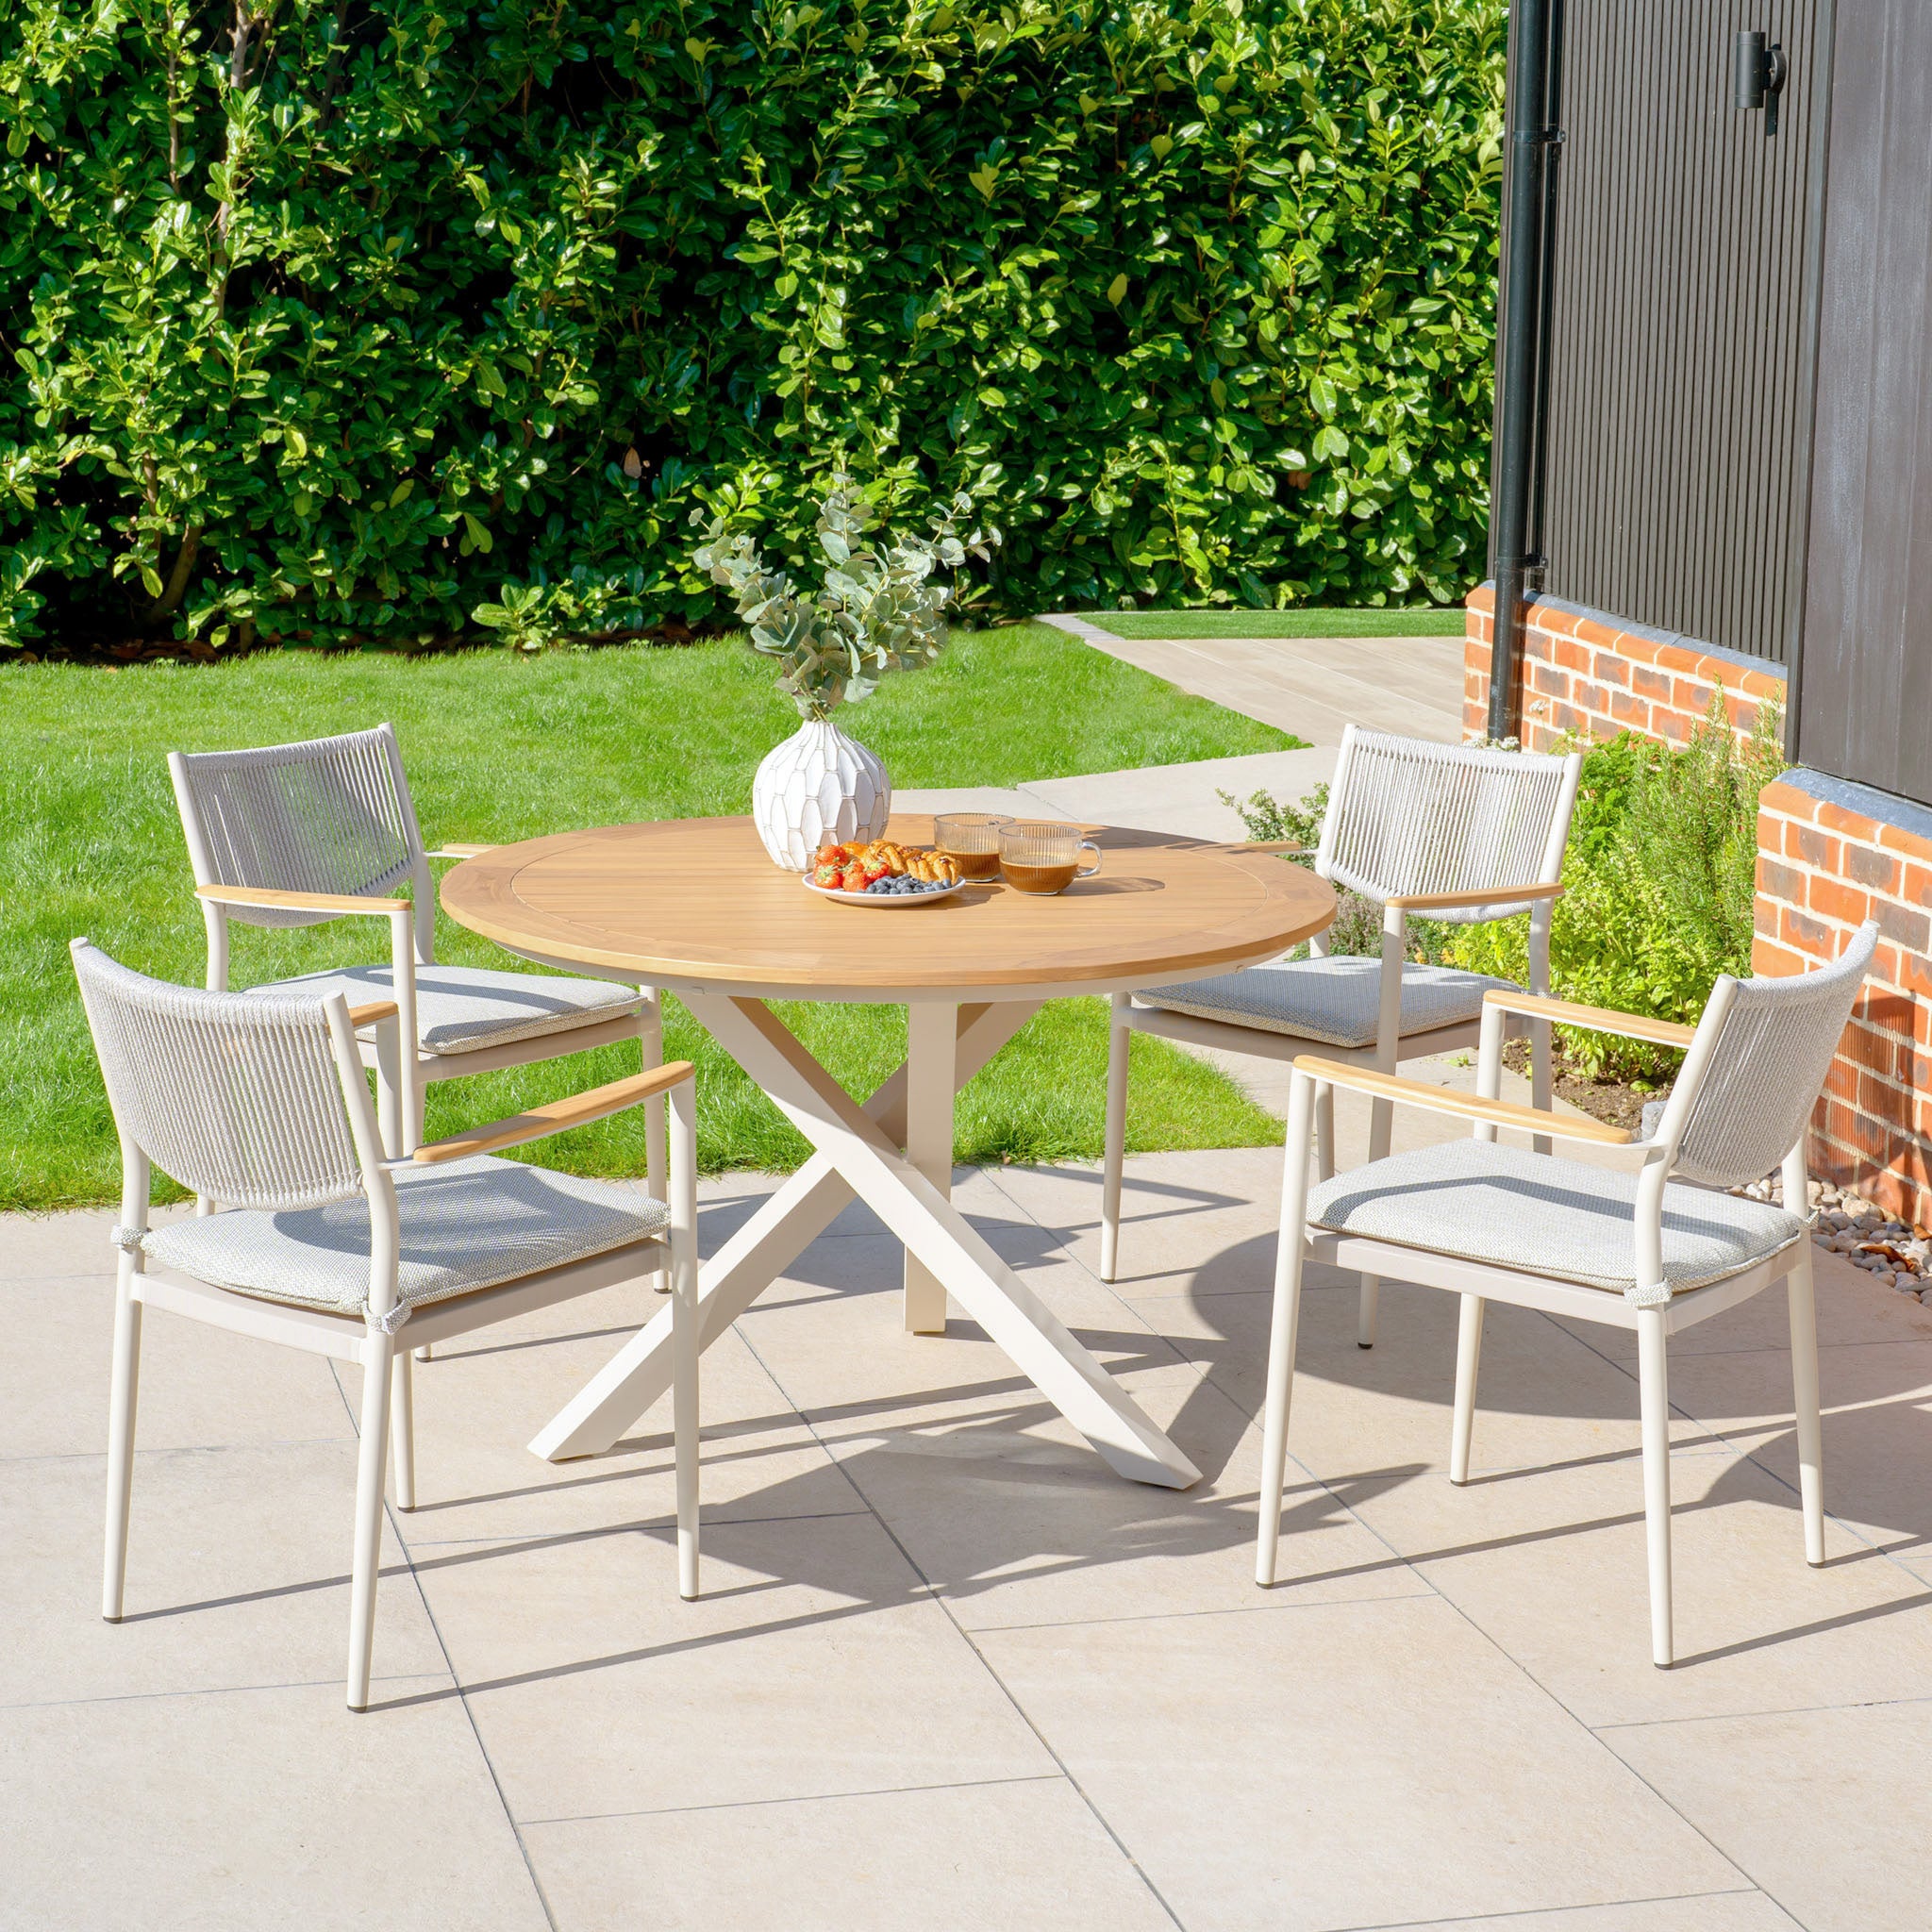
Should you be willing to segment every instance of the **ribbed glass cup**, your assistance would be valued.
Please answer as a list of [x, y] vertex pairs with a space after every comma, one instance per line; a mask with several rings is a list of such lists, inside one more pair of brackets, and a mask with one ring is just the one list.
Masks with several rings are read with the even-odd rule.
[[[1100, 869], [1101, 856], [1098, 847], [1082, 838], [1079, 825], [1059, 822], [1010, 821], [999, 829], [1000, 871], [1007, 883], [1021, 892], [1042, 895], [1058, 894], [1077, 878], [1089, 876]], [[1083, 868], [1078, 861], [1082, 851], [1093, 854], [1093, 863]]]
[[953, 813], [937, 815], [934, 822], [934, 847], [953, 858], [963, 880], [991, 880], [1000, 874], [1000, 831], [1012, 821], [1004, 815], [981, 813]]

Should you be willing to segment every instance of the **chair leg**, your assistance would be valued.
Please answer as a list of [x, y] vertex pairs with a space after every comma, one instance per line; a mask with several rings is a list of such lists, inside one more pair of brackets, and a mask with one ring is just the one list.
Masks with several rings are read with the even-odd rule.
[[391, 1430], [396, 1507], [407, 1512], [416, 1507], [413, 1425], [413, 1381], [410, 1351], [399, 1348], [394, 1354], [391, 1372]]
[[681, 1597], [691, 1601], [699, 1595], [699, 1459], [701, 1319], [699, 1314], [695, 1220], [695, 1103], [692, 1086], [686, 1081], [670, 1094], [674, 1155], [672, 1175], [673, 1217], [669, 1243], [673, 1299], [673, 1382], [678, 1587]]
[[1670, 1438], [1664, 1309], [1642, 1308], [1638, 1315], [1642, 1454], [1653, 1654], [1654, 1664], [1668, 1669], [1674, 1661], [1672, 1583]]
[[140, 1354], [143, 1307], [131, 1294], [132, 1263], [124, 1257], [117, 1301], [112, 1360], [102, 1615], [108, 1622], [119, 1622], [123, 1616], [138, 1392]]
[[1807, 1562], [1815, 1566], [1824, 1562], [1824, 1512], [1822, 1490], [1822, 1434], [1819, 1388], [1819, 1367], [1811, 1252], [1808, 1239], [1803, 1245], [1803, 1255], [1787, 1278], [1794, 1392], [1794, 1411], [1800, 1474], [1801, 1501]]
[[1275, 1580], [1291, 1391], [1306, 1245], [1307, 1173], [1313, 1082], [1298, 1074], [1291, 1086], [1286, 1135], [1282, 1217], [1278, 1238], [1266, 1385], [1256, 1575], [1258, 1586], [1272, 1587]]
[[1117, 1279], [1118, 1255], [1131, 1034], [1120, 1019], [1127, 1005], [1127, 995], [1113, 996], [1109, 1032], [1104, 1148], [1100, 1275], [1109, 1284]]
[[[1377, 1338], [1378, 1323], [1379, 1278], [1364, 1274], [1360, 1278], [1358, 1311], [1357, 1346], [1363, 1349], [1373, 1348]], [[1378, 1099], [1372, 1102], [1369, 1156], [1372, 1162], [1388, 1157], [1392, 1130], [1393, 1102]]]
[[389, 1429], [389, 1412], [393, 1346], [391, 1339], [372, 1330], [363, 1342], [364, 1370], [352, 1560], [352, 1593], [346, 1699], [349, 1709], [362, 1712], [368, 1706]]
[[1460, 1486], [1468, 1482], [1479, 1364], [1486, 1303], [1481, 1296], [1466, 1293], [1460, 1295], [1450, 1467], [1450, 1480]]
[[[646, 1152], [646, 1191], [655, 1200], [667, 1201], [667, 1101], [660, 1094], [647, 1101], [644, 1110]], [[663, 1025], [661, 997], [655, 987], [639, 987], [643, 1003], [639, 1022], [641, 1047], [641, 1071], [648, 1073], [663, 1063]], [[648, 1286], [654, 1292], [669, 1292], [672, 1286], [668, 1269], [658, 1268], [647, 1277]]]
[[1314, 1108], [1318, 1180], [1325, 1181], [1332, 1178], [1336, 1171], [1334, 1093], [1333, 1085], [1324, 1084], [1318, 1087]]

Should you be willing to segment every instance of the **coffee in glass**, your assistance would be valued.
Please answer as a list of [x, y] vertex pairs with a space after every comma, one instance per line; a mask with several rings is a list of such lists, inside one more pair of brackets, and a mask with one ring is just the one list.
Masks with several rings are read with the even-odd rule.
[[953, 858], [962, 880], [988, 880], [998, 877], [1001, 866], [999, 838], [1001, 829], [1012, 822], [1006, 816], [983, 813], [949, 813], [934, 818], [934, 841], [936, 848]]
[[[1008, 821], [999, 833], [999, 866], [1006, 882], [1021, 892], [1044, 896], [1060, 892], [1077, 878], [1089, 876], [1100, 869], [1099, 848], [1082, 838], [1079, 825], [1058, 822]], [[1094, 854], [1092, 864], [1081, 868], [1078, 856], [1084, 851]]]

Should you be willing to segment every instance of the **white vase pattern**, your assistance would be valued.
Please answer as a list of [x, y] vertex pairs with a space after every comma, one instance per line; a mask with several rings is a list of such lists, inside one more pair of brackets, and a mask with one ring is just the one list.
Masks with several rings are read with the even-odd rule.
[[753, 784], [753, 815], [758, 831], [774, 863], [791, 871], [805, 873], [823, 843], [875, 839], [883, 833], [890, 812], [892, 787], [879, 758], [827, 721], [808, 721], [762, 759]]

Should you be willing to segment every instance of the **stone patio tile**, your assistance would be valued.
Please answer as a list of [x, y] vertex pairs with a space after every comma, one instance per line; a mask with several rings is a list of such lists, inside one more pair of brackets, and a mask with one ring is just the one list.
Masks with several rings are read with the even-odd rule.
[[[128, 1698], [0, 1711], [0, 1814], [7, 1822], [7, 1853], [0, 1860], [0, 1924], [28, 1932], [262, 1932], [271, 1927], [324, 1932], [377, 1926], [488, 1928], [488, 1932], [545, 1932], [545, 1914], [469, 1724], [453, 1699], [358, 1717], [344, 1709], [340, 1681], [324, 1686]], [[409, 1679], [421, 1690], [447, 1679]]]
[[1070, 1784], [1057, 1775], [987, 1784], [694, 1809], [525, 1826], [525, 1838], [559, 1932], [647, 1924], [658, 1932], [1172, 1932], [1173, 1921]]
[[786, 1799], [1046, 1774], [1053, 1761], [874, 1518], [849, 1516], [705, 1525], [703, 1598], [690, 1605], [677, 1599], [670, 1534], [625, 1530], [417, 1555], [423, 1587], [513, 1816], [526, 1821]]
[[1698, 1897], [1624, 1902], [1613, 1905], [1513, 1915], [1500, 1922], [1491, 1918], [1435, 1921], [1402, 1928], [1402, 1932], [1800, 1932], [1798, 1922], [1760, 1890], [1707, 1893]]
[[113, 1209], [76, 1209], [45, 1215], [10, 1215], [6, 1218], [6, 1241], [0, 1243], [0, 1283], [21, 1282], [45, 1276], [113, 1274], [117, 1255], [108, 1236], [119, 1217]]
[[[144, 1313], [137, 1438], [142, 1449], [194, 1448], [348, 1438], [351, 1424], [325, 1357], [225, 1331], [158, 1309]], [[0, 1457], [102, 1454], [107, 1444], [115, 1286], [112, 1274], [0, 1283], [0, 1321], [8, 1335], [8, 1391], [0, 1411]]]
[[[1189, 1292], [1197, 1288], [1265, 1290], [1273, 1285], [1282, 1153], [1274, 1147], [1133, 1157], [1124, 1187], [1120, 1293], [1129, 1297]], [[1058, 1167], [1012, 1166], [999, 1169], [993, 1178], [1020, 1211], [1061, 1236], [1067, 1255], [1098, 1278], [1102, 1174], [1097, 1163]]]
[[1367, 1524], [1580, 1719], [1592, 1725], [1932, 1695], [1932, 1591], [1828, 1522], [1824, 1567], [1806, 1565], [1796, 1496], [1746, 1457], [1681, 1452], [1672, 1457], [1676, 1667], [1661, 1672], [1651, 1663], [1641, 1469], [1637, 1459], [1497, 1476], [1457, 1490], [1436, 1474], [1345, 1495]]
[[1932, 1757], [1932, 1705], [1918, 1701], [1844, 1709], [1804, 1709], [1682, 1724], [1653, 1724], [1605, 1731], [1603, 1739], [1692, 1824], [1709, 1835], [1809, 1932], [1902, 1932], [1932, 1920], [1932, 1789], [1924, 1771]]
[[[1932, 1338], [1927, 1341], [1839, 1345], [1820, 1350], [1826, 1510], [1876, 1546], [1926, 1574], [1932, 1560]], [[1692, 1356], [1671, 1365], [1672, 1399], [1796, 1490], [1798, 1479], [1789, 1352], [1738, 1351]]]
[[[551, 1464], [530, 1453], [528, 1441], [663, 1304], [654, 1293], [625, 1285], [458, 1340], [413, 1368], [419, 1507], [395, 1518], [407, 1543], [517, 1539], [671, 1520], [675, 1510], [671, 1405], [668, 1394], [637, 1421], [609, 1454]], [[704, 1461], [703, 1500], [708, 1516], [825, 1514], [865, 1507], [735, 1331], [706, 1350], [699, 1377]], [[341, 1379], [350, 1407], [359, 1412], [360, 1374], [345, 1369]], [[545, 1337], [529, 1329], [546, 1324], [559, 1332]]]
[[[1021, 1385], [1022, 1407], [925, 1398], [912, 1388], [884, 1414], [868, 1403], [814, 1414], [843, 1472], [967, 1629], [1221, 1609], [1284, 1608], [1307, 1599], [1415, 1594], [1427, 1587], [1304, 1472], [1295, 1474], [1287, 1516], [1291, 1531], [1278, 1593], [1257, 1591], [1252, 1574], [1259, 1434], [1225, 1397], [1190, 1374], [1141, 1370], [1118, 1378], [1205, 1474], [1185, 1492], [1122, 1481], [1040, 1397]], [[948, 1354], [971, 1349], [1000, 1361], [989, 1343], [947, 1337]], [[788, 1350], [774, 1346], [773, 1359], [788, 1362]]]
[[1014, 1696], [1189, 1932], [1308, 1932], [1411, 1924], [1434, 1916], [1500, 1914], [1742, 1887], [1749, 1882], [1443, 1601], [1428, 1598], [1307, 1607], [1292, 1614], [1224, 1613], [981, 1633], [975, 1641]]
[[[0, 1705], [331, 1682], [340, 1695], [346, 1667], [356, 1445], [348, 1442], [142, 1454], [135, 1465], [125, 1620], [110, 1625], [100, 1617], [105, 1457], [67, 1457], [0, 1463], [0, 1616], [9, 1639], [0, 1649]], [[385, 1523], [374, 1657], [378, 1675], [441, 1672], [445, 1662], [392, 1533]]]
[[[1290, 1424], [1290, 1450], [1315, 1474], [1344, 1488], [1359, 1483], [1374, 1489], [1429, 1471], [1447, 1471], [1459, 1298], [1439, 1291], [1384, 1282], [1376, 1347], [1357, 1346], [1357, 1289], [1352, 1276], [1313, 1269], [1304, 1294]], [[1472, 1469], [1490, 1472], [1636, 1457], [1641, 1445], [1635, 1376], [1534, 1311], [1491, 1303], [1486, 1314]], [[1135, 1308], [1206, 1366], [1214, 1384], [1255, 1416], [1264, 1401], [1272, 1294], [1218, 1294], [1135, 1301]], [[1673, 1438], [1685, 1447], [1724, 1451], [1700, 1423], [1681, 1415], [1673, 1421]]]

